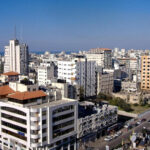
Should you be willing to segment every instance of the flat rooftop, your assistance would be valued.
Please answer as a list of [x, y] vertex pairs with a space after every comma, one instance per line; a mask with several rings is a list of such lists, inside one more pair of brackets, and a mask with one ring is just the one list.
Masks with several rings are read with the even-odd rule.
[[65, 98], [67, 99], [65, 99], [54, 101], [50, 101], [52, 102], [44, 103], [39, 105], [29, 106], [32, 108], [41, 108], [49, 106], [49, 107], [53, 107], [57, 105], [61, 105], [71, 102], [69, 103], [76, 102], [77, 102], [77, 100], [69, 99]]

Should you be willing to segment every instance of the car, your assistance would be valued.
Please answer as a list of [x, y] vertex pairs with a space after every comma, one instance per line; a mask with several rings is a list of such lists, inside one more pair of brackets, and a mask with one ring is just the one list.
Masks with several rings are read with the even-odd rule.
[[113, 136], [114, 139], [118, 137], [118, 134], [116, 132]]
[[129, 127], [129, 124], [125, 124], [124, 127], [127, 128]]
[[122, 133], [122, 131], [119, 131], [116, 133], [119, 137]]
[[140, 119], [137, 123], [137, 125], [140, 125], [141, 124], [141, 120]]
[[112, 136], [109, 136], [105, 137], [104, 141], [111, 141], [112, 140]]
[[144, 118], [140, 120], [142, 121], [140, 122], [145, 122], [147, 120]]

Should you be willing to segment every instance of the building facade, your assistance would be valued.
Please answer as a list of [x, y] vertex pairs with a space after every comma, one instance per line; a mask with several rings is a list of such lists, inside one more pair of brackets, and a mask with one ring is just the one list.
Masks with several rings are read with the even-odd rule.
[[76, 148], [76, 140], [77, 126], [78, 106], [76, 100], [66, 99], [50, 102], [47, 98], [46, 94], [42, 91], [34, 91], [16, 92], [8, 86], [6, 87], [0, 87], [0, 91], [3, 91], [0, 95], [3, 94], [3, 97], [1, 97], [0, 106], [0, 143], [1, 149], [6, 149], [11, 150], [16, 149], [21, 150], [19, 149], [26, 150], [57, 150], [55, 149], [68, 150], [70, 149], [75, 150]]
[[106, 131], [106, 127], [111, 126], [111, 125], [116, 123], [118, 119], [118, 113], [117, 115], [118, 110], [116, 106], [111, 106], [103, 105], [102, 107], [94, 105], [94, 104], [89, 102], [85, 102], [81, 104], [80, 103], [79, 110], [79, 117], [77, 126], [78, 128], [77, 137], [78, 139], [83, 138], [91, 134], [95, 133], [95, 135], [99, 132], [97, 131], [102, 131], [104, 128]]
[[150, 90], [150, 56], [148, 55], [144, 56], [141, 56], [141, 89], [144, 90]]
[[28, 60], [29, 62], [28, 46], [25, 44], [19, 44], [19, 41], [17, 40], [10, 40], [9, 42], [9, 46], [5, 46], [5, 55], [4, 72], [8, 72], [12, 71], [17, 72], [20, 74], [28, 75], [26, 74], [28, 74]]
[[97, 75], [97, 94], [102, 93], [108, 94], [113, 92], [114, 82], [114, 77], [113, 73], [102, 73], [98, 72]]
[[112, 68], [112, 51], [111, 49], [103, 48], [94, 48], [96, 49], [91, 49], [86, 55], [88, 61], [95, 61], [97, 65], [102, 67], [105, 68], [109, 69]]
[[69, 83], [77, 86], [77, 88], [78, 88], [82, 87], [84, 90], [84, 94], [86, 97], [95, 96], [96, 94], [95, 83], [96, 85], [96, 75], [95, 71], [96, 71], [95, 61], [87, 61], [87, 59], [85, 58], [73, 58], [75, 59], [67, 60], [58, 61], [58, 79], [62, 79]]

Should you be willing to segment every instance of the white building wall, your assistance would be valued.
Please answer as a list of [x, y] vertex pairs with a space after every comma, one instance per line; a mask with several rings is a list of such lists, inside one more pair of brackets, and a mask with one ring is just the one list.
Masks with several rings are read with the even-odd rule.
[[[26, 49], [28, 49], [26, 45], [25, 44], [23, 49], [21, 49], [21, 45], [19, 45], [19, 41], [17, 40], [10, 40], [9, 44], [10, 45], [5, 47], [5, 59], [4, 68], [4, 72], [7, 72], [12, 71], [17, 72], [21, 74], [27, 74], [28, 72], [28, 58], [24, 56], [27, 55], [28, 55], [28, 50]], [[21, 65], [22, 62], [22, 67]]]
[[85, 91], [84, 91], [86, 96], [94, 96], [96, 94], [95, 91], [96, 78], [95, 75], [96, 66], [95, 61], [87, 61], [85, 58], [79, 59], [76, 58], [68, 61], [58, 61], [58, 79], [63, 79], [67, 82], [71, 84], [76, 85], [80, 88], [81, 86], [83, 87]]
[[[38, 105], [33, 103], [32, 106], [24, 105], [24, 106], [20, 104], [16, 105], [16, 103], [10, 102], [5, 102], [1, 101], [0, 104], [0, 126], [1, 124], [0, 133], [0, 141], [2, 141], [6, 138], [7, 138], [8, 147], [7, 148], [11, 150], [10, 145], [12, 141], [14, 146], [14, 147], [18, 147], [20, 149], [27, 150], [32, 149], [30, 150], [39, 149], [41, 146], [43, 150], [48, 145], [54, 145], [49, 149], [51, 150], [58, 146], [57, 141], [61, 141], [63, 145], [64, 144], [63, 139], [64, 139], [68, 138], [69, 140], [72, 136], [76, 137], [77, 129], [78, 106], [77, 102], [78, 101], [74, 100], [64, 99], [66, 100], [61, 100], [56, 102], [52, 102], [43, 104], [42, 103]], [[27, 140], [20, 139], [19, 137], [16, 137], [10, 134], [3, 133], [1, 129], [5, 129], [17, 134], [19, 134], [19, 129], [17, 130], [10, 128], [6, 126], [2, 126], [1, 123], [2, 119], [3, 120], [14, 125], [16, 125], [26, 129], [26, 133], [21, 132], [22, 136], [27, 138]], [[61, 127], [60, 130], [61, 131], [65, 130], [72, 128], [74, 129], [65, 134], [59, 136], [55, 138], [53, 136], [54, 129], [53, 128], [54, 126], [60, 124], [64, 124], [65, 122], [65, 126]], [[6, 114], [7, 115], [11, 115], [12, 117], [16, 117], [19, 119], [17, 120], [22, 119], [26, 120], [26, 124], [22, 124], [17, 121], [18, 120], [12, 121], [11, 119], [13, 118], [6, 119], [2, 117], [2, 113]], [[2, 107], [13, 108], [20, 111], [25, 113], [25, 115], [20, 114], [16, 113], [17, 111], [12, 112], [2, 109]], [[54, 117], [58, 117], [64, 115], [70, 115], [70, 113], [73, 113], [73, 115], [69, 117], [63, 119], [63, 118], [55, 122], [53, 121]], [[74, 123], [69, 125], [66, 122], [72, 119]], [[1, 145], [3, 150], [5, 148], [4, 141], [0, 144]], [[72, 109], [65, 110], [67, 106], [74, 106], [70, 108]], [[60, 112], [55, 110], [58, 110], [56, 109], [64, 110]], [[24, 145], [26, 148], [21, 147]], [[44, 140], [43, 142], [44, 138], [45, 136], [45, 142]], [[69, 150], [69, 144], [68, 146], [68, 150]], [[45, 131], [42, 129], [46, 129]], [[56, 113], [53, 112], [56, 111]]]

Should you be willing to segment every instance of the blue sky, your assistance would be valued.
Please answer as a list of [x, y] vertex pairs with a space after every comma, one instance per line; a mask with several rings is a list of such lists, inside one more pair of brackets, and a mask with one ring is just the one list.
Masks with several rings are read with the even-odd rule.
[[24, 42], [28, 44], [31, 51], [60, 50], [87, 50], [91, 48], [100, 47], [105, 47], [112, 48], [116, 47], [125, 48], [129, 48], [150, 49], [150, 0], [0, 0], [0, 51], [5, 49], [3, 47], [8, 44], [9, 39], [14, 38], [14, 27], [16, 24], [17, 32], [17, 38]]

